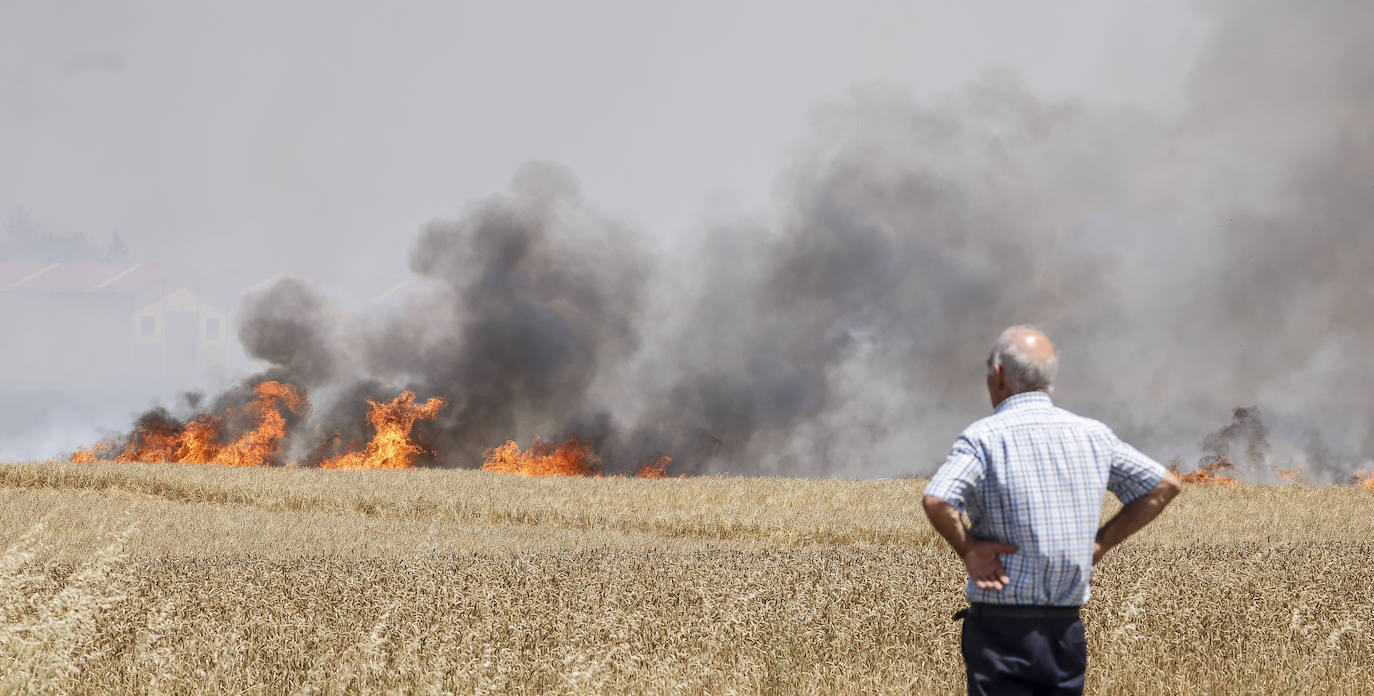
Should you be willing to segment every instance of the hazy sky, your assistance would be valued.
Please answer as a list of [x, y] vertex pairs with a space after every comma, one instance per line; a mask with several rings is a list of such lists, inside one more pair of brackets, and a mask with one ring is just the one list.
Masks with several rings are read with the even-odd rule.
[[768, 208], [770, 192], [817, 105], [844, 98], [854, 86], [889, 85], [922, 97], [953, 89], [988, 69], [1011, 69], [1039, 95], [1133, 103], [1165, 114], [1175, 107], [1204, 27], [1183, 2], [936, 3], [890, 2], [433, 2], [373, 3], [9, 2], [0, 9], [0, 215], [22, 205], [38, 225], [57, 234], [81, 233], [99, 243], [118, 232], [139, 261], [177, 260], [349, 277], [375, 270], [403, 276], [407, 252], [421, 223], [503, 188], [519, 163], [535, 158], [559, 161], [578, 174], [588, 200], [661, 241], [695, 234], [704, 216]]

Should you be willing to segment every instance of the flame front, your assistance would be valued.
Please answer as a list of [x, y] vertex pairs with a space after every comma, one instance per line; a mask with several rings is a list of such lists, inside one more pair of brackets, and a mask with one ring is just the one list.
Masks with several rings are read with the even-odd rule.
[[375, 431], [374, 436], [363, 451], [349, 453], [321, 462], [320, 469], [404, 469], [413, 468], [415, 462], [426, 450], [411, 439], [411, 430], [416, 420], [432, 420], [448, 401], [435, 396], [419, 406], [415, 404], [415, 394], [407, 390], [390, 402], [383, 403], [369, 399], [369, 410], [367, 416]]
[[671, 461], [671, 457], [664, 456], [656, 460], [650, 460], [643, 463], [636, 474], [636, 478], [657, 479], [662, 479], [666, 478], [666, 469]]
[[[279, 406], [284, 405], [293, 415], [299, 415], [306, 402], [293, 386], [275, 381], [265, 381], [255, 386], [254, 390], [258, 398], [246, 407], [246, 411], [254, 418], [255, 426], [218, 451], [209, 459], [210, 463], [231, 466], [266, 466], [280, 453], [280, 445], [286, 434], [286, 419]], [[187, 453], [202, 456], [214, 445], [208, 438], [214, 434], [214, 426], [198, 420], [187, 426], [186, 432], [190, 435]]]
[[78, 448], [72, 455], [70, 459], [71, 463], [87, 463], [100, 460], [108, 459], [111, 447], [108, 443], [102, 442], [94, 445], [88, 448]]
[[1369, 490], [1374, 490], [1374, 469], [1357, 471], [1352, 477], [1352, 483], [1357, 486]]
[[127, 446], [114, 457], [115, 461], [126, 463], [133, 462], [164, 462], [202, 464], [210, 462], [221, 448], [215, 442], [216, 437], [215, 430], [220, 418], [203, 416], [192, 423], [164, 423], [150, 424], [133, 433]]
[[[70, 458], [74, 464], [98, 461], [200, 464], [245, 467], [278, 464], [291, 426], [299, 423], [309, 405], [306, 397], [290, 384], [269, 380], [254, 386], [255, 399], [242, 406], [241, 417], [235, 418], [236, 406], [218, 414], [201, 414], [183, 422], [157, 410], [141, 418], [137, 427], [122, 441], [106, 441], [76, 451]], [[365, 447], [350, 441], [345, 451], [319, 462], [320, 469], [412, 469], [427, 449], [412, 438], [412, 429], [418, 420], [433, 420], [448, 401], [437, 396], [417, 404], [415, 394], [408, 389], [391, 401], [368, 400], [367, 418], [375, 433]], [[535, 438], [525, 451], [512, 441], [486, 451], [482, 470], [531, 476], [602, 476], [602, 461], [591, 447], [572, 435], [557, 445]], [[634, 476], [649, 479], [666, 479], [670, 458], [665, 456], [645, 461]], [[337, 433], [327, 438], [325, 447], [337, 447], [342, 439]], [[243, 421], [251, 426], [234, 433]]]
[[[543, 441], [536, 435], [527, 450], [523, 450], [511, 439], [502, 445], [485, 451], [482, 469], [486, 471], [532, 476], [561, 476], [602, 477], [602, 462], [587, 445], [574, 436], [569, 436], [562, 444], [554, 445]], [[666, 479], [666, 470], [672, 458], [666, 456], [644, 462], [637, 471], [636, 478], [655, 479]]]
[[[145, 462], [158, 463], [213, 464], [227, 466], [268, 466], [279, 458], [283, 443], [288, 436], [288, 414], [300, 417], [308, 406], [308, 400], [292, 385], [268, 379], [254, 386], [255, 400], [242, 407], [251, 422], [251, 427], [235, 435], [224, 432], [224, 424], [233, 421], [234, 409], [229, 409], [220, 415], [204, 414], [185, 422], [165, 417], [149, 418], [131, 433], [123, 445], [105, 442], [77, 450], [70, 458], [73, 463], [83, 463], [108, 459], [122, 463]], [[425, 449], [411, 439], [410, 434], [415, 420], [434, 418], [447, 401], [437, 397], [416, 405], [414, 392], [406, 391], [395, 399], [385, 403], [369, 400], [368, 419], [375, 431], [373, 439], [360, 451], [353, 451], [323, 462], [321, 468], [377, 468], [394, 469], [411, 468]]]
[[[203, 416], [186, 425], [182, 433], [180, 444], [172, 461], [187, 463], [201, 463], [214, 462], [224, 451], [216, 443], [221, 418], [212, 416]], [[280, 430], [284, 435], [284, 424], [285, 420], [275, 408], [275, 404], [255, 402], [258, 411], [264, 414], [261, 419], [267, 426], [262, 437], [246, 435], [244, 439], [261, 441], [273, 426], [267, 421], [280, 422]], [[240, 454], [246, 453], [250, 446], [246, 443], [234, 451]], [[145, 461], [143, 460], [129, 460], [121, 459], [121, 461]], [[244, 457], [239, 455], [238, 460], [243, 461]], [[275, 450], [275, 442], [271, 443]]]
[[99, 443], [89, 448], [78, 449], [71, 457], [72, 462], [80, 463], [109, 458], [122, 463], [142, 462], [196, 464], [216, 464], [230, 466], [267, 466], [280, 454], [281, 444], [287, 433], [287, 422], [283, 407], [294, 415], [301, 415], [308, 401], [292, 385], [270, 380], [257, 384], [254, 388], [256, 399], [243, 408], [254, 424], [228, 443], [221, 442], [221, 426], [224, 418], [232, 415], [231, 409], [222, 416], [202, 415], [188, 422], [168, 420], [145, 424], [131, 434], [122, 449], [109, 443]]
[[508, 440], [505, 444], [485, 451], [482, 470], [531, 476], [597, 476], [601, 463], [577, 437], [570, 437], [559, 445], [543, 442], [536, 436], [525, 452], [512, 440]]
[[1236, 479], [1219, 473], [1225, 471], [1229, 472], [1234, 470], [1232, 461], [1224, 457], [1209, 457], [1203, 460], [1204, 465], [1197, 470], [1186, 474], [1180, 474], [1176, 464], [1170, 467], [1175, 474], [1179, 474], [1182, 482], [1193, 484], [1236, 484]]

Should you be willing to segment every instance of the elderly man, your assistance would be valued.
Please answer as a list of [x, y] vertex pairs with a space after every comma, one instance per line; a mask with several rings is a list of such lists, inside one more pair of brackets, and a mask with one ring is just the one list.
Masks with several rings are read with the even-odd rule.
[[[935, 528], [966, 564], [969, 576], [962, 644], [970, 694], [1082, 694], [1087, 657], [1084, 629], [1077, 613], [1088, 598], [1091, 570], [1104, 554], [1155, 518], [1180, 490], [1179, 478], [1117, 437], [1106, 425], [1055, 407], [1049, 396], [1057, 370], [1057, 357], [1048, 336], [1029, 326], [1015, 326], [1002, 333], [988, 358], [987, 387], [995, 413], [972, 424], [958, 437], [947, 460], [925, 490], [924, 509]], [[1125, 506], [1099, 530], [1105, 492], [1112, 491]], [[960, 513], [967, 512], [972, 528], [965, 528]]]

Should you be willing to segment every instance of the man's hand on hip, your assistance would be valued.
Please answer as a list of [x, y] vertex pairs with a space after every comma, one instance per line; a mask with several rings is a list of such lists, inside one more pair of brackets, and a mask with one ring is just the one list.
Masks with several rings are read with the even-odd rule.
[[963, 560], [971, 578], [980, 589], [1002, 590], [1011, 581], [997, 555], [1003, 553], [1016, 553], [1019, 547], [976, 538], [964, 526], [957, 510], [939, 497], [927, 495], [923, 499], [923, 506], [936, 531], [942, 536]]
[[971, 578], [979, 589], [1000, 591], [1011, 582], [997, 554], [1008, 554], [1017, 552], [1019, 547], [986, 540], [974, 540], [963, 555], [963, 560]]
[[1108, 550], [1118, 545], [1131, 535], [1156, 518], [1182, 489], [1181, 481], [1175, 473], [1168, 472], [1160, 482], [1146, 494], [1123, 506], [1096, 534], [1093, 555], [1093, 565], [1097, 564]]

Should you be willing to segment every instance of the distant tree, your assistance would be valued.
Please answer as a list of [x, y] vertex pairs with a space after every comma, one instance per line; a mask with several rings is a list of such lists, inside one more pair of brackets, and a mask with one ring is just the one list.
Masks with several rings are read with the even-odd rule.
[[21, 207], [13, 209], [0, 229], [0, 259], [12, 259], [26, 256], [26, 252], [31, 245], [31, 241], [37, 234], [33, 224], [25, 209]]
[[69, 236], [60, 236], [43, 230], [34, 223], [25, 209], [19, 206], [13, 210], [0, 228], [0, 260], [17, 260], [59, 262], [68, 262], [97, 260], [128, 261], [130, 251], [122, 239], [116, 234], [104, 250], [90, 242], [80, 233]]
[[129, 248], [117, 232], [111, 239], [106, 249], [105, 256], [106, 260], [126, 262], [130, 260]]

